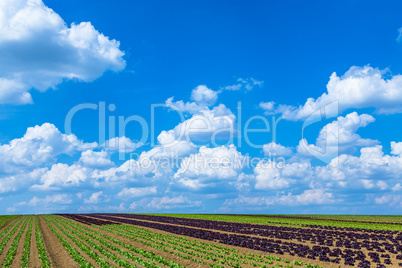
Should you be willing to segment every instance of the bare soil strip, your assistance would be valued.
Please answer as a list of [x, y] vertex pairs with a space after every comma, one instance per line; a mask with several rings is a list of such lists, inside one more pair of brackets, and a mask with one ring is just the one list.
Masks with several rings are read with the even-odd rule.
[[72, 258], [55, 235], [50, 229], [45, 221], [42, 216], [38, 216], [39, 229], [40, 228], [46, 251], [47, 252], [51, 263], [51, 267], [57, 268], [64, 267], [78, 268], [79, 266]]
[[33, 268], [39, 268], [42, 266], [40, 261], [39, 259], [39, 255], [36, 240], [35, 223], [36, 219], [35, 215], [32, 222], [31, 244], [30, 253], [30, 255], [28, 265], [28, 267]]

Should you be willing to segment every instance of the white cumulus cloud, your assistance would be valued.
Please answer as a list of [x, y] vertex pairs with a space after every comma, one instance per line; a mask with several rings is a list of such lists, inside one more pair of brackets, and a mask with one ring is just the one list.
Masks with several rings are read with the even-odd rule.
[[271, 113], [282, 113], [283, 117], [289, 120], [295, 121], [300, 120], [304, 120], [317, 111], [325, 108], [335, 102], [339, 104], [339, 111], [342, 112], [351, 108], [375, 108], [377, 113], [384, 114], [402, 113], [402, 74], [395, 75], [385, 79], [384, 74], [389, 70], [382, 70], [368, 66], [361, 67], [353, 66], [343, 75], [339, 76], [334, 72], [330, 77], [327, 87], [327, 91], [316, 99], [312, 98], [308, 98], [304, 105], [297, 106], [280, 105], [274, 109], [269, 105], [261, 105], [259, 106]]
[[154, 195], [157, 193], [157, 189], [154, 185], [153, 187], [146, 187], [128, 188], [124, 188], [116, 195], [120, 198], [134, 198], [146, 196], [150, 195]]
[[114, 166], [114, 164], [110, 159], [110, 155], [105, 151], [96, 152], [91, 150], [87, 150], [83, 152], [82, 151], [79, 161], [80, 162], [86, 167], [102, 169], [110, 168], [110, 167]]
[[33, 103], [29, 91], [33, 88], [40, 91], [44, 91], [50, 88], [54, 88], [64, 80], [75, 79], [86, 82], [92, 81], [99, 77], [107, 70], [118, 71], [124, 69], [126, 63], [122, 58], [124, 54], [119, 48], [119, 41], [111, 40], [106, 36], [98, 32], [90, 22], [72, 23], [69, 27], [61, 17], [40, 0], [2, 0], [0, 4], [0, 103], [21, 104]]

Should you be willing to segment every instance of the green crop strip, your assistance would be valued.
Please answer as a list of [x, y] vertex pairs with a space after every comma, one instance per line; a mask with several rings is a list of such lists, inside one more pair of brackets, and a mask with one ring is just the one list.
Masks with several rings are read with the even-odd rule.
[[26, 234], [25, 239], [23, 253], [21, 260], [22, 260], [22, 265], [20, 265], [24, 268], [28, 267], [28, 264], [30, 256], [31, 241], [32, 231], [32, 225], [34, 218], [32, 215], [29, 223], [28, 230]]
[[[127, 262], [123, 261], [125, 260], [120, 260], [117, 256], [113, 256], [110, 254], [108, 254], [106, 250], [101, 248], [97, 245], [88, 239], [85, 239], [79, 236], [75, 231], [69, 230], [72, 233], [70, 233], [64, 229], [66, 229], [65, 227], [58, 224], [52, 219], [46, 219], [52, 222], [58, 229], [75, 243], [80, 249], [82, 251], [90, 257], [95, 260], [95, 262], [99, 264], [102, 267], [112, 267], [112, 266], [98, 254], [92, 250], [89, 246], [86, 245], [78, 239], [75, 237], [77, 236], [83, 240], [92, 247], [96, 249], [106, 256], [113, 260], [116, 263], [123, 266], [124, 267], [133, 267], [132, 265]], [[75, 234], [76, 236], [72, 235]]]
[[[205, 248], [205, 246], [201, 248], [188, 241], [178, 240], [171, 237], [168, 239], [164, 238], [154, 239], [154, 235], [157, 235], [157, 233], [144, 233], [132, 231], [126, 231], [123, 229], [127, 226], [117, 225], [116, 228], [100, 227], [105, 230], [115, 234], [143, 244], [170, 253], [171, 249], [179, 251], [197, 257], [209, 260], [212, 258], [204, 255], [213, 255], [224, 256], [221, 254], [214, 253], [212, 252], [208, 252]], [[176, 253], [175, 255], [185, 259], [188, 259], [205, 265], [204, 261], [187, 256], [180, 253]], [[219, 253], [223, 252], [228, 253], [228, 250], [219, 250], [208, 247], [209, 250], [217, 251]]]
[[1, 216], [0, 219], [0, 226], [3, 226], [4, 225], [13, 219], [14, 219], [19, 216], [15, 215], [9, 215], [7, 216]]
[[83, 267], [88, 268], [93, 267], [93, 265], [86, 261], [84, 257], [59, 233], [55, 229], [50, 223], [47, 219], [46, 217], [43, 217], [47, 224], [51, 230], [56, 236], [61, 243], [68, 252], [75, 262], [79, 264], [80, 267], [85, 268]]
[[38, 252], [39, 256], [39, 260], [40, 260], [42, 264], [42, 268], [46, 268], [50, 267], [50, 261], [46, 251], [44, 245], [41, 233], [38, 222], [38, 218], [39, 217], [35, 216], [35, 234]]
[[[17, 252], [18, 245], [21, 238], [26, 227], [28, 221], [28, 217], [24, 217], [25, 219], [24, 223], [20, 229], [20, 230], [16, 236], [15, 237], [10, 247], [8, 253], [7, 251], [6, 257], [2, 265], [3, 268], [6, 267], [10, 267], [12, 263]], [[30, 216], [29, 223], [31, 223], [32, 218]]]
[[[224, 248], [219, 251], [215, 249], [210, 253], [211, 247], [206, 251], [205, 246], [202, 248], [191, 246], [191, 242], [196, 242], [192, 240], [185, 241], [180, 237], [175, 237], [171, 235], [166, 235], [158, 233], [155, 233], [145, 229], [133, 226], [123, 225], [105, 225], [103, 226], [93, 226], [108, 231], [121, 236], [167, 252], [170, 251], [165, 247], [178, 250], [190, 255], [202, 258], [207, 260], [211, 260], [220, 264], [226, 264], [233, 267], [241, 267], [240, 262], [245, 264], [249, 261], [272, 263], [275, 261], [281, 261], [288, 263], [289, 261], [278, 257], [255, 255], [251, 254], [247, 255], [232, 253], [238, 251], [230, 248]], [[174, 255], [200, 263], [200, 260], [179, 253]], [[170, 246], [165, 243], [162, 244], [154, 239], [152, 239], [159, 236], [159, 239], [168, 243], [171, 243], [175, 246]], [[206, 254], [199, 254], [186, 249], [190, 249], [199, 252]], [[220, 265], [214, 264], [208, 264], [213, 267], [217, 267]], [[144, 241], [137, 239], [139, 238], [144, 239]], [[269, 260], [264, 262], [264, 258]], [[185, 247], [180, 249], [179, 246]], [[156, 245], [151, 243], [150, 242], [156, 243]]]
[[[149, 236], [144, 237], [138, 234], [134, 236], [132, 235], [125, 234], [123, 231], [106, 228], [102, 229], [112, 233], [123, 237], [143, 244], [163, 251], [169, 253], [170, 253], [170, 249], [177, 250], [182, 252], [193, 256], [202, 258], [202, 255], [191, 251], [186, 249], [187, 248], [176, 246], [174, 245], [172, 246], [162, 242], [159, 242]], [[176, 253], [175, 255], [185, 259], [188, 259], [198, 263], [205, 264], [204, 261], [193, 258], [189, 256], [186, 256], [180, 253]], [[187, 246], [188, 249], [192, 249], [194, 248], [188, 247]], [[197, 251], [201, 251], [203, 250], [199, 250]]]
[[[193, 258], [193, 256], [216, 262], [217, 263], [209, 263], [209, 266], [214, 267], [223, 267], [222, 263], [232, 267], [242, 267], [241, 264], [248, 264], [252, 265], [260, 263], [260, 267], [264, 267], [268, 264], [272, 264], [274, 261], [279, 262], [290, 263], [290, 261], [279, 257], [266, 256], [262, 257], [260, 254], [253, 255], [252, 253], [248, 255], [240, 254], [236, 254], [237, 250], [217, 245], [209, 244], [171, 235], [152, 232], [146, 229], [135, 226], [122, 224], [118, 225], [106, 225], [100, 226], [92, 225], [93, 227], [110, 232], [123, 237], [163, 251], [169, 253], [173, 254], [172, 249], [180, 251], [184, 253], [175, 253], [176, 256], [196, 262], [196, 263], [207, 264], [201, 260]], [[62, 221], [69, 222], [72, 227], [79, 227], [94, 232], [93, 230], [82, 225], [62, 218]], [[292, 265], [302, 264], [300, 261], [296, 263]], [[277, 263], [278, 266], [283, 264]], [[290, 267], [291, 265], [284, 265]]]
[[[71, 239], [74, 244], [82, 251], [86, 254], [102, 267], [113, 267], [109, 263], [100, 256], [89, 247], [70, 234], [66, 232], [59, 226], [52, 222], [61, 232]], [[68, 242], [61, 234], [56, 231], [47, 217], [44, 218], [48, 225], [57, 236], [61, 238], [63, 245], [67, 250], [76, 262], [82, 267], [94, 267], [87, 261], [86, 261], [84, 257], [73, 247]]]
[[12, 224], [9, 226], [4, 230], [0, 233], [0, 239], [16, 224], [21, 221], [22, 217], [21, 219], [17, 220]]
[[[65, 224], [60, 223], [60, 225], [54, 222], [54, 220], [51, 220], [61, 231], [71, 239], [72, 238], [76, 240], [78, 240], [72, 235], [74, 235], [85, 241], [85, 242], [93, 248], [97, 250], [102, 254], [110, 259], [117, 264], [122, 267], [135, 267], [137, 266], [131, 264], [127, 261], [123, 259], [120, 258], [106, 249], [100, 245], [94, 242], [90, 239], [81, 234], [77, 231], [70, 228], [66, 228]], [[106, 263], [104, 267], [109, 267], [112, 265], [106, 266]], [[87, 250], [86, 254], [90, 253]], [[68, 230], [69, 232], [65, 231]]]
[[[58, 221], [62, 222], [65, 228], [70, 228], [68, 229], [73, 230], [72, 227], [79, 230], [82, 233], [89, 237], [98, 241], [103, 245], [107, 247], [112, 250], [116, 251], [127, 258], [143, 266], [152, 268], [153, 267], [161, 267], [149, 261], [144, 260], [140, 257], [134, 256], [130, 251], [131, 251], [143, 256], [144, 257], [163, 264], [170, 267], [183, 267], [176, 263], [171, 261], [169, 261], [162, 257], [157, 255], [153, 252], [146, 251], [124, 243], [122, 241], [115, 239], [111, 237], [95, 231], [80, 224], [77, 224], [69, 220], [59, 217], [57, 217]], [[129, 250], [129, 251], [124, 250], [117, 247], [103, 239], [103, 237], [119, 245], [124, 247]], [[68, 227], [66, 225], [72, 226]]]
[[142, 237], [147, 240], [151, 238], [155, 238], [159, 240], [169, 242], [176, 245], [178, 244], [183, 245], [188, 245], [194, 247], [199, 248], [198, 252], [205, 252], [206, 250], [210, 250], [215, 251], [219, 253], [224, 252], [238, 252], [237, 250], [218, 245], [211, 244], [192, 240], [182, 237], [159, 233], [149, 231], [149, 230], [135, 226], [131, 226], [122, 224], [123, 225], [111, 225], [95, 226], [101, 229], [106, 229], [109, 231], [117, 231], [121, 233], [131, 234], [135, 234], [136, 237]]
[[[17, 230], [21, 225], [23, 221], [22, 218], [18, 221], [18, 223], [4, 238], [0, 244], [0, 256], [3, 253], [4, 249], [6, 246], [8, 242], [12, 237]], [[15, 225], [15, 223], [12, 225], [2, 232], [3, 233], [4, 231], [4, 234]]]

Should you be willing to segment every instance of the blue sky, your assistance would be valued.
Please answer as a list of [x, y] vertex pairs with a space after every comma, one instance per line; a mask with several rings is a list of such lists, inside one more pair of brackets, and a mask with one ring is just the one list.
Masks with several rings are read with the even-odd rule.
[[[1, 213], [106, 212], [281, 213], [305, 213], [398, 214], [402, 205], [402, 142], [401, 138], [402, 102], [402, 49], [400, 9], [402, 4], [397, 1], [386, 1], [380, 5], [374, 1], [312, 1], [305, 3], [294, 1], [198, 1], [33, 1], [7, 1], [0, 4], [0, 189]], [[66, 127], [67, 114], [74, 108], [89, 104], [97, 108], [78, 110], [71, 122], [71, 134]], [[269, 123], [269, 132], [245, 133], [246, 128], [265, 128], [264, 119]], [[105, 124], [99, 123], [99, 111], [104, 102], [105, 108]], [[123, 120], [131, 117], [134, 121], [119, 126], [119, 117]], [[146, 126], [149, 136], [144, 136], [139, 117]], [[153, 111], [154, 104], [165, 105]], [[103, 136], [98, 131], [104, 127], [106, 131]], [[279, 120], [274, 130], [273, 120]], [[172, 165], [161, 166], [164, 161]]]

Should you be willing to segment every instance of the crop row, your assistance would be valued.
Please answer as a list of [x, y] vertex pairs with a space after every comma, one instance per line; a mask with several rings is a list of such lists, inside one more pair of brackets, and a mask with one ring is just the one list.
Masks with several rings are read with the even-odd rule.
[[[5, 235], [3, 239], [0, 244], [0, 255], [2, 254], [9, 240], [11, 239], [18, 229], [22, 224], [24, 222], [22, 218], [16, 222], [15, 222], [2, 232], [3, 235], [0, 234], [0, 238], [1, 237], [4, 235]], [[11, 230], [8, 234], [7, 232], [11, 229]]]
[[[288, 253], [289, 255], [312, 259], [318, 259], [321, 261], [339, 263], [342, 261], [345, 265], [353, 265], [357, 262], [361, 267], [369, 267], [370, 260], [365, 259], [369, 257], [373, 263], [379, 263], [392, 264], [390, 258], [389, 254], [382, 254], [380, 255], [376, 252], [368, 256], [359, 249], [356, 250], [332, 247], [332, 249], [327, 246], [309, 246], [305, 244], [296, 243], [279, 240], [256, 237], [257, 236], [242, 235], [233, 233], [229, 234], [225, 233], [217, 232], [205, 229], [192, 228], [183, 226], [172, 225], [146, 221], [141, 221], [130, 218], [126, 218], [114, 216], [108, 216], [96, 215], [90, 214], [94, 217], [101, 219], [116, 221], [163, 230], [168, 232], [190, 236], [207, 240], [214, 240], [226, 244], [249, 248], [266, 252], [280, 254]], [[401, 244], [394, 245], [387, 243], [383, 243], [388, 251], [397, 253], [397, 250], [400, 251]], [[380, 253], [386, 251], [380, 248], [376, 250]], [[219, 225], [215, 225], [210, 229], [216, 229]], [[230, 226], [231, 223], [226, 223]]]
[[51, 230], [56, 236], [57, 238], [61, 243], [75, 262], [79, 264], [80, 267], [84, 267], [88, 268], [93, 267], [80, 253], [80, 252], [73, 247], [68, 241], [68, 240], [63, 237], [50, 223], [44, 216], [45, 220]]
[[[137, 267], [134, 265], [130, 264], [127, 260], [120, 258], [116, 255], [112, 253], [101, 245], [95, 242], [89, 238], [83, 235], [79, 232], [70, 228], [66, 227], [65, 224], [59, 222], [54, 221], [54, 219], [49, 219], [53, 224], [75, 244], [79, 247], [79, 249], [91, 258], [98, 264], [102, 267], [108, 267], [112, 266], [101, 256], [105, 256], [120, 266], [125, 267]], [[92, 250], [94, 249], [101, 253], [101, 255]], [[81, 242], [85, 240], [85, 243]]]
[[[93, 226], [99, 229], [112, 233], [119, 236], [142, 244], [177, 256], [184, 259], [200, 264], [208, 264], [213, 267], [220, 267], [224, 264], [234, 267], [241, 267], [242, 264], [248, 264], [255, 266], [266, 267], [275, 262], [281, 261], [287, 266], [292, 266], [290, 261], [279, 257], [265, 256], [251, 254], [238, 254], [237, 250], [220, 245], [211, 244], [203, 242], [196, 241], [181, 237], [153, 232], [146, 229], [130, 225], [118, 224], [108, 225]], [[67, 215], [64, 217], [69, 217], [84, 222], [90, 223], [93, 219], [77, 215]], [[82, 228], [93, 231], [92, 229], [78, 224], [73, 225]], [[293, 265], [302, 265], [303, 263], [299, 261], [294, 261]], [[310, 268], [315, 266], [307, 264]], [[114, 239], [117, 244], [119, 240]]]
[[0, 226], [3, 226], [4, 225], [13, 219], [14, 219], [19, 216], [13, 215], [8, 215], [6, 216], [1, 216], [0, 219]]
[[25, 268], [28, 267], [28, 264], [30, 256], [31, 241], [32, 231], [32, 224], [35, 218], [34, 216], [31, 216], [30, 222], [29, 223], [27, 232], [25, 236], [24, 246], [23, 250], [22, 261], [21, 267]]
[[[223, 231], [227, 232], [257, 236], [274, 239], [291, 240], [301, 242], [311, 242], [323, 246], [361, 250], [363, 247], [370, 251], [374, 250], [382, 253], [387, 252], [393, 254], [397, 254], [402, 251], [402, 233], [391, 231], [373, 231], [372, 233], [366, 232], [346, 232], [325, 230], [310, 228], [310, 229], [290, 227], [285, 227], [238, 223], [217, 221], [199, 220], [183, 218], [177, 218], [158, 216], [143, 215], [123, 214], [108, 214], [107, 216], [121, 217], [131, 219], [137, 219], [150, 221], [164, 223], [201, 228], [211, 230]], [[91, 214], [91, 216], [98, 217], [102, 215]]]
[[[146, 251], [124, 243], [112, 237], [90, 229], [86, 228], [82, 224], [78, 224], [74, 222], [60, 217], [46, 216], [45, 218], [50, 226], [50, 222], [75, 243], [79, 245], [78, 238], [103, 255], [110, 259], [119, 266], [126, 267], [136, 267], [127, 261], [128, 260], [145, 267], [155, 268], [160, 266], [153, 263], [154, 261], [170, 267], [182, 267], [178, 264], [167, 260], [161, 256], [156, 255], [155, 253]], [[89, 256], [94, 255], [81, 245], [81, 250]], [[120, 259], [116, 254], [123, 256], [125, 257]], [[106, 265], [102, 266], [103, 267], [110, 267]]]
[[18, 245], [25, 229], [26, 225], [31, 223], [32, 217], [30, 217], [29, 222], [27, 217], [25, 217], [25, 219], [24, 223], [20, 229], [20, 230], [13, 240], [9, 249], [7, 253], [4, 261], [2, 265], [2, 267], [10, 267], [12, 263], [17, 252]]
[[[137, 225], [162, 230], [173, 233], [212, 241], [217, 241], [224, 244], [243, 247], [266, 252], [280, 254], [282, 255], [286, 252], [292, 255], [297, 255], [300, 257], [306, 257], [315, 260], [317, 258], [322, 261], [328, 261], [336, 263], [340, 262], [340, 257], [344, 258], [350, 255], [354, 255], [358, 252], [348, 251], [343, 254], [340, 249], [332, 251], [328, 248], [322, 248], [318, 246], [311, 248], [309, 246], [275, 240], [262, 239], [248, 236], [233, 234], [229, 234], [200, 229], [196, 229], [182, 226], [169, 225], [152, 222], [146, 222], [129, 219], [118, 218], [107, 216], [102, 216], [98, 215], [97, 217], [118, 221], [125, 223]], [[332, 254], [332, 259], [327, 256], [327, 253]], [[361, 255], [357, 255], [361, 258], [366, 257]], [[350, 260], [345, 260], [345, 262]]]
[[298, 216], [305, 217], [313, 219], [323, 219], [332, 220], [330, 219], [339, 220], [345, 220], [352, 221], [365, 222], [386, 223], [402, 223], [402, 216], [394, 215], [283, 215], [281, 216], [286, 216], [293, 217]]
[[38, 251], [39, 259], [42, 265], [42, 268], [46, 268], [50, 267], [50, 261], [45, 248], [42, 237], [41, 231], [39, 227], [38, 221], [38, 217], [36, 215], [35, 218], [35, 234], [37, 247]]
[[[15, 266], [13, 263], [17, 254], [17, 250], [22, 239], [24, 240], [22, 256], [21, 257], [21, 267], [28, 267], [28, 263], [30, 258], [32, 229], [33, 223], [36, 217], [32, 216], [25, 216], [21, 217], [8, 226], [7, 228], [0, 233], [0, 239], [2, 239], [0, 245], [0, 254], [2, 254], [8, 243], [12, 240], [1, 267], [11, 267], [11, 265]], [[51, 266], [47, 256], [43, 243], [41, 239], [41, 234], [38, 226], [35, 220], [36, 226], [36, 236], [38, 247], [38, 251], [39, 257], [42, 262], [42, 267], [46, 268]], [[24, 238], [22, 238], [25, 231], [26, 231]], [[15, 217], [10, 218], [14, 219]]]
[[[212, 261], [218, 264], [226, 264], [233, 267], [241, 267], [242, 264], [256, 264], [262, 266], [274, 263], [274, 261], [282, 261], [285, 263], [289, 263], [291, 261], [278, 257], [255, 255], [253, 253], [247, 254], [239, 254], [236, 249], [218, 246], [212, 244], [202, 243], [180, 237], [158, 233], [134, 226], [122, 225], [103, 225], [98, 227], [99, 228], [120, 236], [143, 244], [163, 251], [172, 253], [172, 250], [178, 251], [183, 253], [175, 253], [175, 255], [201, 264], [205, 264], [204, 260]], [[302, 262], [296, 262], [292, 263], [295, 264], [302, 265]]]
[[206, 220], [245, 223], [267, 225], [290, 226], [297, 226], [307, 228], [319, 228], [332, 230], [359, 231], [369, 230], [402, 231], [402, 225], [396, 224], [387, 224], [387, 222], [381, 221], [383, 222], [370, 221], [373, 223], [369, 223], [364, 221], [340, 221], [329, 219], [315, 217], [307, 218], [302, 218], [281, 216], [279, 217], [274, 215], [270, 217], [266, 217], [251, 215], [233, 215], [211, 214], [151, 214], [154, 216], [165, 216], [183, 218]]
[[[131, 252], [132, 252], [152, 261], [159, 263], [166, 266], [174, 268], [178, 268], [183, 267], [178, 264], [172, 261], [168, 261], [163, 257], [158, 255], [151, 251], [148, 251], [132, 246], [110, 236], [100, 232], [98, 232], [80, 224], [74, 222], [60, 217], [58, 220], [71, 227], [66, 228], [73, 228], [78, 230], [82, 233], [89, 237], [98, 241], [105, 245], [111, 249], [115, 250], [124, 256], [144, 266], [149, 267], [158, 267], [158, 266], [149, 261], [145, 260], [140, 257], [132, 256]], [[114, 243], [127, 249], [127, 250], [121, 249], [106, 241], [108, 240]]]
[[[402, 232], [389, 230], [364, 229], [354, 228], [339, 227], [316, 225], [303, 225], [304, 228], [299, 228], [292, 226], [291, 227], [275, 226], [269, 225], [273, 222], [265, 221], [264, 220], [264, 224], [255, 224], [247, 222], [236, 222], [228, 220], [217, 220], [217, 217], [213, 220], [209, 219], [202, 219], [202, 218], [211, 215], [196, 215], [200, 218], [192, 218], [185, 215], [181, 217], [161, 216], [151, 215], [129, 214], [106, 214], [117, 216], [137, 219], [154, 221], [187, 225], [190, 225], [196, 227], [200, 227], [205, 225], [213, 226], [217, 224], [222, 225], [226, 225], [230, 228], [233, 227], [239, 230], [239, 227], [248, 228], [269, 229], [289, 231], [291, 232], [296, 231], [303, 231], [300, 229], [314, 229], [318, 232], [330, 231], [349, 232], [355, 233], [372, 234], [380, 236], [391, 235], [395, 235], [402, 234]], [[252, 217], [255, 219], [262, 218], [260, 217]], [[243, 217], [240, 216], [236, 219], [240, 219]], [[377, 238], [373, 237], [376, 239], [380, 239], [382, 238]], [[95, 213], [90, 215], [96, 215]], [[373, 226], [379, 226], [377, 225], [372, 225]]]
[[[391, 221], [383, 221], [379, 220], [379, 219], [375, 221], [366, 219], [367, 220], [345, 219], [341, 219], [329, 217], [325, 217], [303, 216], [298, 216], [276, 215], [256, 215], [240, 214], [235, 216], [240, 217], [245, 217], [243, 216], [250, 217], [254, 217], [275, 218], [284, 219], [299, 220], [297, 221], [304, 220], [314, 220], [323, 221], [334, 222], [351, 223], [355, 223], [376, 224], [381, 224], [398, 225], [402, 225], [402, 222]], [[231, 216], [231, 214], [221, 214], [219, 215], [226, 216]]]

